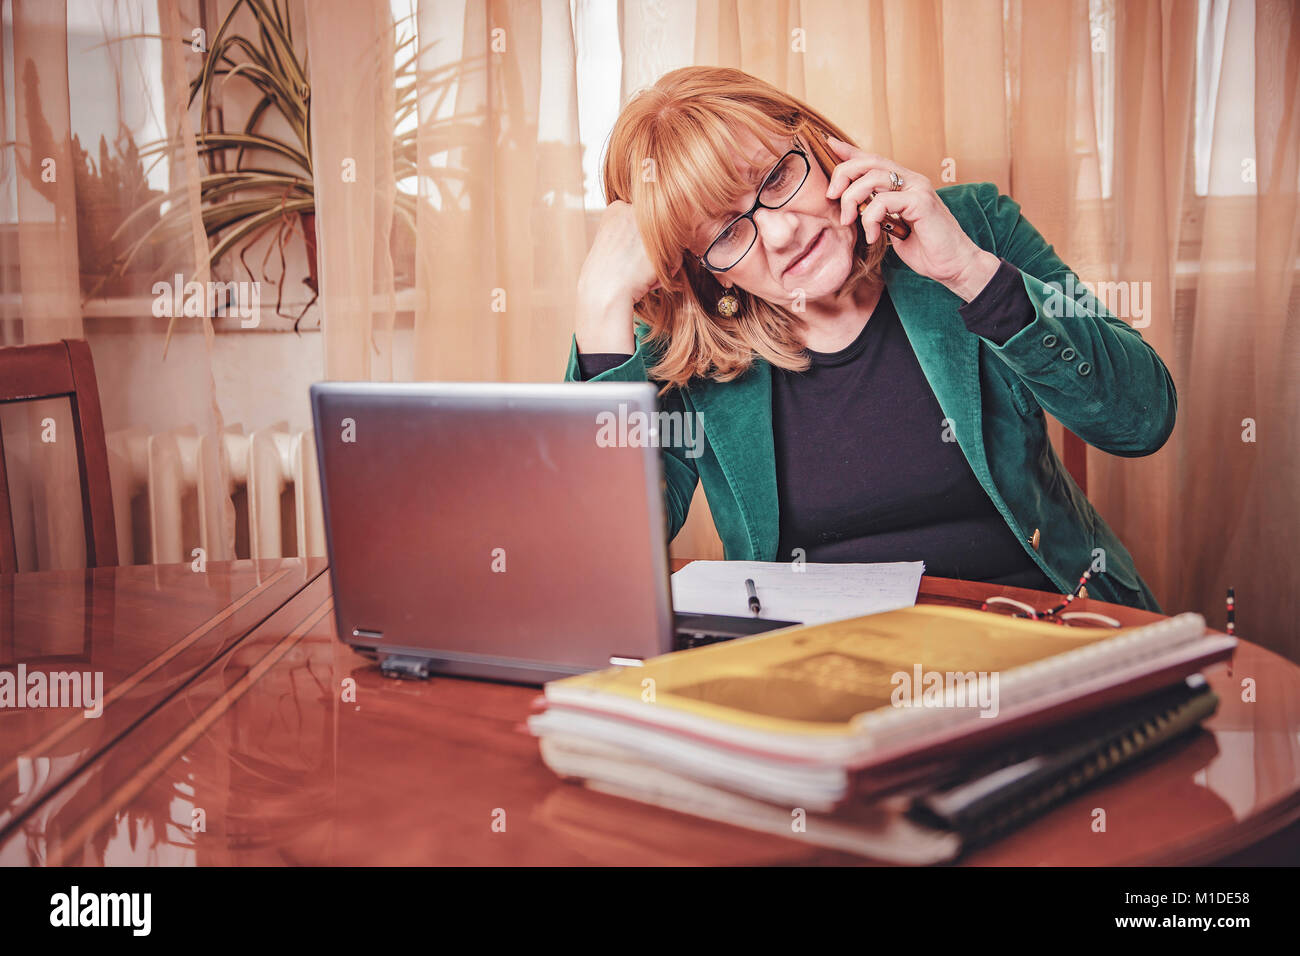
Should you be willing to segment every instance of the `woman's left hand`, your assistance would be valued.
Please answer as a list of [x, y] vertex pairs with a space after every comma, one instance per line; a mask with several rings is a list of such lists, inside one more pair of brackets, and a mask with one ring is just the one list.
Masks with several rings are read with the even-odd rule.
[[[997, 270], [999, 263], [998, 257], [980, 248], [963, 230], [927, 178], [879, 155], [869, 153], [833, 137], [828, 137], [828, 145], [841, 160], [832, 173], [826, 198], [840, 200], [842, 225], [859, 215], [858, 204], [867, 203], [860, 215], [867, 243], [875, 242], [881, 234], [881, 224], [888, 212], [898, 214], [911, 225], [912, 233], [905, 239], [893, 238], [892, 246], [902, 261], [918, 274], [939, 281], [967, 301], [973, 299]], [[902, 188], [896, 190], [889, 175], [892, 170], [902, 182]]]

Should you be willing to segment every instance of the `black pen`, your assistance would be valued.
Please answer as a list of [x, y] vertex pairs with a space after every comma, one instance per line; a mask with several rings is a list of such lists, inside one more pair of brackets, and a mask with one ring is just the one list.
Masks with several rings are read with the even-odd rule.
[[756, 617], [759, 614], [761, 609], [759, 600], [757, 596], [754, 581], [751, 579], [746, 579], [745, 584], [747, 592], [749, 608]]

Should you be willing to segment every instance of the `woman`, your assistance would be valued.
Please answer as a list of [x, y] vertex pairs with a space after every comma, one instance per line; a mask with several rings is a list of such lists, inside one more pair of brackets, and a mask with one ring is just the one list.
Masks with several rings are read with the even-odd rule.
[[934, 188], [924, 176], [850, 145], [842, 129], [796, 98], [738, 70], [698, 67], [673, 70], [626, 105], [612, 132], [603, 171], [608, 207], [580, 275], [578, 316], [565, 380], [662, 382], [664, 408], [691, 414], [704, 434], [704, 447], [663, 449], [671, 537], [683, 526], [697, 482], [702, 482], [727, 559], [834, 561], [924, 560], [929, 574], [1068, 592], [1091, 567], [1090, 596], [1159, 611], [1127, 551], [1068, 475], [1047, 439], [1044, 410], [1094, 447], [1122, 456], [1147, 456], [1161, 447], [1174, 427], [1177, 395], [1166, 367], [1138, 333], [1091, 298], [1069, 298], [1071, 272], [1010, 200], [989, 183]]

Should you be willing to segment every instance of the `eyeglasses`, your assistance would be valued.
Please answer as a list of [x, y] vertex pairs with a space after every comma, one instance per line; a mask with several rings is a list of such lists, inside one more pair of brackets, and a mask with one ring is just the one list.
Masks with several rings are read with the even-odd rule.
[[1058, 604], [1043, 611], [1038, 611], [1027, 603], [1010, 598], [1000, 596], [988, 597], [981, 606], [981, 610], [1004, 615], [1072, 626], [1120, 628], [1122, 624], [1114, 618], [1093, 612], [1079, 611], [1061, 613], [1084, 592], [1084, 587], [1092, 572], [1090, 567], [1080, 578], [1074, 589]]
[[796, 147], [787, 152], [764, 179], [756, 200], [750, 210], [730, 222], [710, 244], [702, 256], [697, 257], [703, 266], [713, 272], [724, 272], [738, 264], [752, 246], [758, 234], [753, 217], [759, 208], [777, 209], [786, 204], [794, 198], [809, 174], [810, 165], [806, 152]]

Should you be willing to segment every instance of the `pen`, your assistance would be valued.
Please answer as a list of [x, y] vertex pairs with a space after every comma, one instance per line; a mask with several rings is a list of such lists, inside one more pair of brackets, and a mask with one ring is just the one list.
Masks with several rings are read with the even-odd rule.
[[761, 609], [759, 600], [757, 596], [754, 581], [751, 579], [746, 579], [745, 583], [748, 599], [748, 604], [750, 609], [756, 617], [759, 614]]

